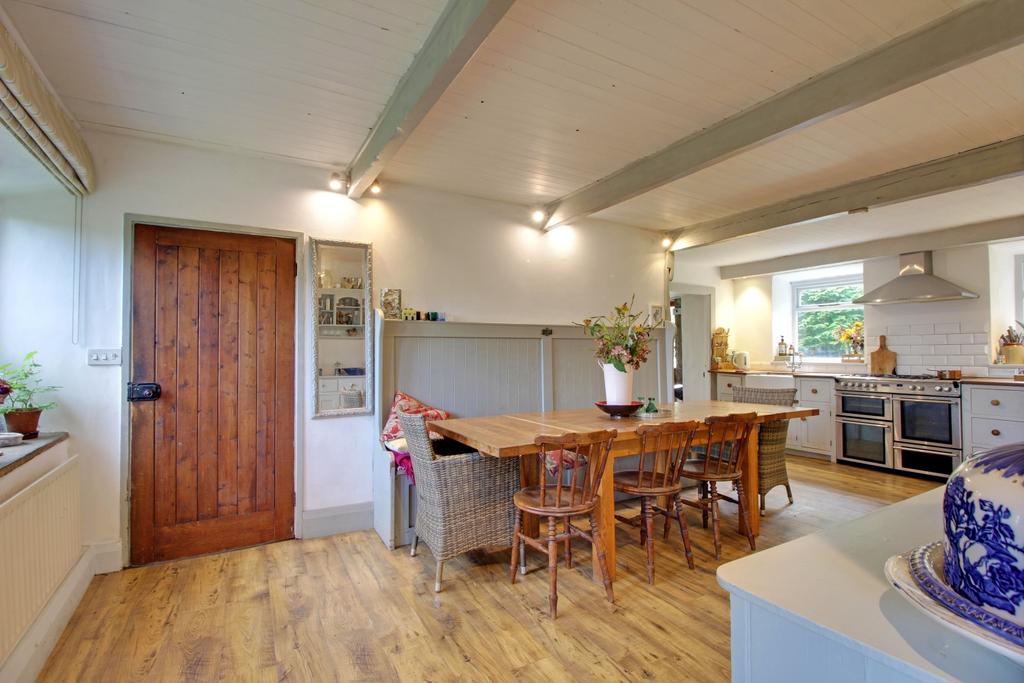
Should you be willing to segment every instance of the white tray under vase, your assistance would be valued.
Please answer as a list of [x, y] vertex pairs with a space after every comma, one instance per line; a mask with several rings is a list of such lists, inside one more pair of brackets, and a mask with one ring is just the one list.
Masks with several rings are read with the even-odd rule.
[[1013, 624], [969, 601], [953, 590], [945, 581], [943, 570], [943, 545], [940, 540], [889, 558], [885, 565], [885, 574], [890, 584], [913, 605], [933, 619], [977, 643], [1001, 654], [1020, 664], [1024, 664], [1024, 627]]

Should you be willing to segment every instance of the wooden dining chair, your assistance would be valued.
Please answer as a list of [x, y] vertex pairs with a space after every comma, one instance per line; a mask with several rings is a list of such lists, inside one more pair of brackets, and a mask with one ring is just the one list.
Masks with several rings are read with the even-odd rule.
[[[756, 550], [755, 542], [750, 523], [742, 480], [742, 464], [750, 436], [757, 418], [757, 412], [709, 417], [703, 422], [707, 433], [707, 443], [701, 456], [687, 460], [682, 466], [682, 476], [698, 482], [699, 497], [695, 502], [681, 497], [683, 503], [701, 510], [703, 527], [707, 528], [709, 514], [712, 525], [716, 560], [721, 558], [721, 549], [719, 500], [726, 500], [738, 505], [739, 511], [751, 550]], [[718, 485], [731, 481], [736, 489], [737, 497], [733, 498], [719, 491]], [[668, 529], [666, 524], [665, 534], [667, 538]]]
[[[640, 496], [641, 504], [641, 513], [639, 517], [628, 517], [616, 515], [616, 519], [640, 527], [641, 542], [646, 546], [648, 583], [654, 584], [654, 574], [653, 515], [657, 513], [665, 516], [666, 529], [670, 525], [672, 517], [677, 520], [684, 546], [685, 555], [689, 569], [694, 569], [694, 560], [687, 526], [680, 498], [682, 490], [682, 467], [688, 458], [694, 437], [705, 426], [700, 420], [652, 425], [642, 425], [636, 429], [640, 442], [638, 466], [637, 470], [627, 470], [614, 473], [614, 487], [617, 492]], [[669, 504], [663, 508], [658, 505], [659, 497]]]
[[[607, 568], [603, 542], [595, 516], [597, 497], [613, 441], [618, 433], [614, 429], [588, 433], [570, 433], [560, 436], [538, 436], [534, 442], [539, 448], [539, 453], [532, 457], [539, 457], [540, 484], [519, 490], [514, 496], [515, 513], [510, 573], [512, 584], [516, 581], [520, 552], [530, 547], [547, 554], [549, 574], [549, 615], [554, 618], [557, 612], [557, 570], [559, 544], [565, 542], [564, 555], [566, 567], [572, 567], [571, 541], [574, 536], [590, 541], [597, 558], [608, 601], [614, 602], [613, 590]], [[523, 534], [523, 512], [547, 519], [547, 537], [533, 538]], [[588, 516], [590, 527], [586, 532], [572, 523], [573, 516]], [[574, 457], [549, 457], [549, 453], [572, 453]], [[558, 521], [562, 520], [562, 532], [558, 531]], [[554, 467], [545, 468], [545, 459]]]

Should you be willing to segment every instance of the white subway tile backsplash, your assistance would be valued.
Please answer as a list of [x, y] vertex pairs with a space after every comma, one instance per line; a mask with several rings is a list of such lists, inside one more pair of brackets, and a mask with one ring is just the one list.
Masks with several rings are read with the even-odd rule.
[[990, 340], [988, 333], [973, 333], [973, 343], [983, 343], [987, 344]]
[[971, 366], [961, 368], [963, 373], [967, 376], [971, 376], [984, 377], [989, 376], [989, 368], [982, 366], [977, 367]]
[[969, 344], [974, 342], [974, 335], [970, 333], [962, 333], [960, 334], [949, 334], [947, 337], [948, 342], [954, 344]]
[[915, 324], [911, 326], [911, 334], [920, 335], [929, 335], [935, 333], [935, 326], [931, 324]]
[[913, 347], [909, 345], [888, 345], [887, 348], [895, 353], [899, 354], [906, 353], [911, 353]]
[[961, 354], [961, 346], [958, 344], [944, 344], [942, 345], [934, 345], [934, 353], [955, 354]]
[[887, 345], [891, 346], [896, 345], [905, 345], [922, 344], [922, 337], [919, 335], [895, 335], [887, 338]]
[[947, 356], [943, 355], [933, 355], [929, 356], [924, 356], [921, 360], [927, 365], [945, 365], [949, 362]]
[[927, 344], [947, 344], [947, 339], [946, 335], [934, 334], [926, 334], [922, 336], [922, 343]]
[[972, 356], [958, 355], [948, 355], [948, 364], [952, 366], [961, 366], [970, 365], [974, 362]]
[[961, 353], [966, 354], [987, 354], [989, 350], [987, 344], [970, 344], [970, 345], [961, 345]]
[[907, 365], [921, 365], [923, 362], [921, 356], [917, 355], [911, 355], [907, 354], [898, 356], [897, 361], [900, 366]]
[[[911, 345], [909, 351], [915, 354], [933, 354], [937, 352], [936, 348], [931, 345], [927, 345], [915, 344]], [[959, 353], [959, 347], [957, 347], [957, 353]]]
[[934, 332], [940, 334], [958, 333], [961, 329], [961, 326], [959, 322], [948, 322], [946, 323], [936, 323], [934, 326]]
[[908, 335], [911, 333], [909, 325], [890, 325], [887, 329], [887, 334], [890, 336]]
[[974, 358], [974, 364], [979, 365], [986, 365], [992, 362], [993, 358], [986, 355], [975, 355]]

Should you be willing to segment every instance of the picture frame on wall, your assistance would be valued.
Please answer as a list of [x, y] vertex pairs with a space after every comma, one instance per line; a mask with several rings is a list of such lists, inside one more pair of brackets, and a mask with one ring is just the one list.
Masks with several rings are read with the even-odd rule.
[[393, 288], [382, 288], [380, 301], [384, 319], [395, 320], [402, 319], [401, 289]]
[[664, 324], [664, 306], [660, 304], [650, 304], [649, 311], [649, 320], [651, 325], [658, 326]]

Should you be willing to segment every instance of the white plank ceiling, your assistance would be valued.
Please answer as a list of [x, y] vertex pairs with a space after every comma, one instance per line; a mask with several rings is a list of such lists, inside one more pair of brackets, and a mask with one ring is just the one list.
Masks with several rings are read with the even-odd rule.
[[442, 11], [446, 0], [47, 0], [5, 0], [3, 6], [64, 101], [83, 125], [201, 145], [340, 167], [347, 167]]
[[746, 263], [833, 247], [870, 242], [874, 240], [933, 231], [985, 221], [1024, 215], [1024, 177], [1014, 177], [929, 197], [871, 209], [867, 214], [842, 215], [815, 222], [788, 226], [694, 249], [675, 252], [677, 269], [682, 273], [689, 264], [719, 266]]
[[[472, 61], [403, 148], [387, 175], [404, 181], [527, 204], [555, 198], [599, 178], [686, 135], [711, 124], [965, 4], [959, 1], [923, 0], [865, 0], [854, 3], [837, 0], [690, 0], [686, 2], [626, 0], [518, 0]], [[653, 210], [647, 216], [643, 210], [629, 211], [629, 222], [660, 228], [674, 227], [683, 217]]]
[[[633, 161], [971, 2], [962, 0], [518, 0], [384, 171], [382, 178], [531, 206], [545, 203], [596, 180]], [[348, 165], [445, 7], [441, 0], [0, 0], [63, 100], [84, 125], [179, 142], [335, 167]], [[832, 119], [805, 128], [597, 214], [606, 219], [655, 230], [666, 231], [1024, 134], [1024, 46], [996, 54]], [[1020, 185], [995, 183], [980, 192], [1019, 191]], [[966, 222], [988, 215], [981, 207]]]

